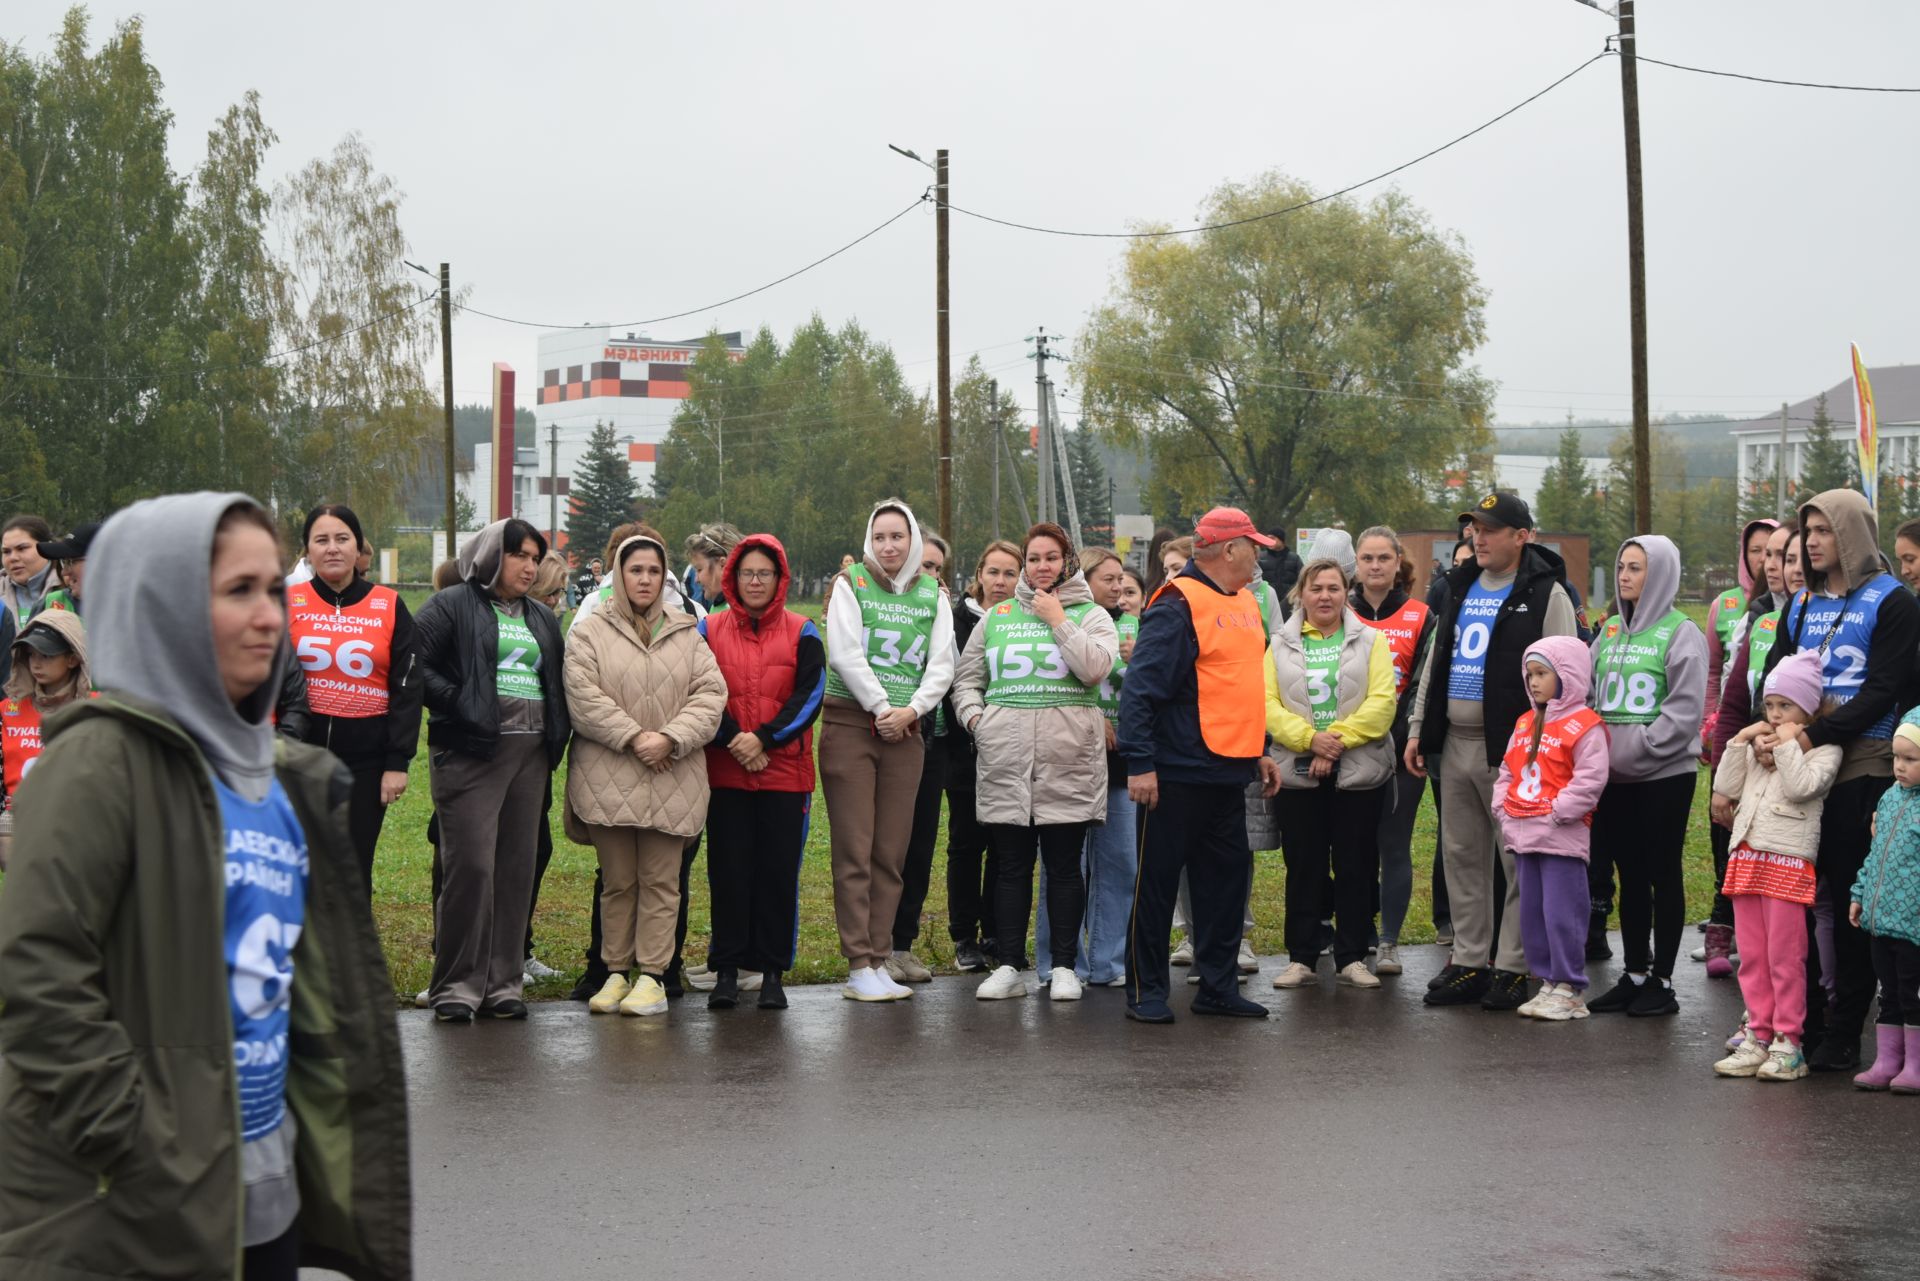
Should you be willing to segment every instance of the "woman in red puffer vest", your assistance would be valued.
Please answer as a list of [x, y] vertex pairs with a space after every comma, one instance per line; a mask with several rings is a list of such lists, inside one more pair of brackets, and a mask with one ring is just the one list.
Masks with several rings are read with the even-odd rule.
[[721, 587], [728, 607], [709, 613], [701, 626], [729, 688], [727, 708], [707, 755], [712, 798], [706, 831], [713, 934], [708, 963], [717, 978], [709, 997], [709, 1008], [731, 1008], [738, 1002], [737, 979], [741, 968], [763, 973], [760, 1008], [786, 1008], [781, 976], [793, 965], [797, 926], [799, 876], [815, 782], [811, 727], [820, 713], [825, 684], [826, 652], [816, 624], [784, 607], [791, 578], [783, 546], [772, 534], [752, 534], [741, 541], [726, 561]]

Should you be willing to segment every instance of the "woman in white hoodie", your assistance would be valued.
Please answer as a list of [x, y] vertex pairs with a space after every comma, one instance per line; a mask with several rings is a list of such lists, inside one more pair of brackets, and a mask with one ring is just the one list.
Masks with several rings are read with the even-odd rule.
[[830, 825], [835, 908], [842, 953], [850, 964], [845, 996], [860, 1001], [888, 1001], [910, 996], [912, 991], [886, 974], [916, 798], [926, 753], [919, 722], [933, 713], [951, 684], [954, 662], [951, 609], [939, 583], [922, 573], [923, 539], [917, 522], [905, 502], [889, 498], [876, 506], [868, 521], [863, 560], [837, 574], [827, 603], [828, 671], [818, 757]]

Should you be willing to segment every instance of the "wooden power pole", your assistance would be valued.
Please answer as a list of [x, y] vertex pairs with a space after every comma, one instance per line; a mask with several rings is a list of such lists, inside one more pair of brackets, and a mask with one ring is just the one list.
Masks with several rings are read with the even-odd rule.
[[951, 539], [954, 534], [952, 503], [952, 425], [949, 288], [949, 162], [947, 149], [937, 149], [936, 154], [936, 256], [939, 457], [938, 492], [940, 533]]
[[439, 266], [444, 416], [444, 457], [446, 492], [446, 558], [453, 559], [458, 535], [455, 468], [456, 456], [453, 362], [451, 341], [450, 264], [442, 262]]
[[1621, 66], [1627, 197], [1632, 389], [1632, 443], [1634, 463], [1634, 532], [1652, 533], [1651, 465], [1644, 236], [1642, 194], [1642, 169], [1633, 0], [1620, 0], [1618, 50]]

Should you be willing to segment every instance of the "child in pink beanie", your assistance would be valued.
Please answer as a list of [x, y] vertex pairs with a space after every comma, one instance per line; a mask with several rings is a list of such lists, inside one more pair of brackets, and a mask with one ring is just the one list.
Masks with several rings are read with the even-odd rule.
[[1801, 1079], [1809, 1072], [1799, 1042], [1806, 1013], [1807, 908], [1813, 903], [1822, 808], [1842, 761], [1842, 749], [1836, 744], [1803, 751], [1796, 740], [1799, 728], [1819, 716], [1823, 698], [1820, 654], [1808, 650], [1781, 661], [1765, 682], [1763, 719], [1733, 737], [1714, 775], [1713, 792], [1738, 799], [1723, 893], [1732, 901], [1741, 962], [1739, 981], [1749, 1011], [1744, 1037], [1731, 1053], [1713, 1065], [1719, 1075], [1785, 1082]]

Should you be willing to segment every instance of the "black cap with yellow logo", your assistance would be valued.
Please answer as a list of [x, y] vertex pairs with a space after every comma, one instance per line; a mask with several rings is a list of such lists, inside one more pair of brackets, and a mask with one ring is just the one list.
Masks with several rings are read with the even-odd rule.
[[1504, 492], [1496, 492], [1486, 496], [1471, 510], [1459, 514], [1458, 521], [1463, 525], [1476, 519], [1494, 528], [1512, 528], [1531, 529], [1535, 524], [1528, 504], [1516, 495]]

